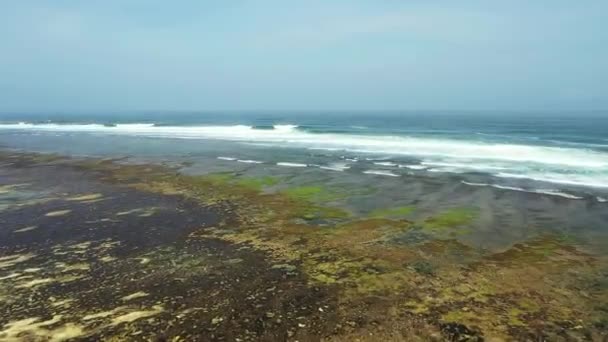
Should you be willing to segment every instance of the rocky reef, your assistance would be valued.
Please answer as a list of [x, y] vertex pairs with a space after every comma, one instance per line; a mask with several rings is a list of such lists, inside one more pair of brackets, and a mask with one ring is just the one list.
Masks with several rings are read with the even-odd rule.
[[422, 213], [413, 205], [378, 208], [365, 212], [349, 207], [347, 200], [362, 191], [319, 184], [291, 185], [275, 177], [253, 177], [236, 173], [185, 175], [176, 167], [93, 159], [72, 159], [56, 156], [5, 152], [0, 155], [2, 185], [0, 195], [0, 340], [27, 340], [56, 341], [78, 339], [191, 341], [196, 340], [256, 341], [260, 340], [341, 341], [412, 340], [491, 341], [524, 340], [601, 340], [608, 337], [608, 265], [606, 256], [591, 251], [568, 237], [552, 234], [529, 236], [503, 250], [485, 250], [467, 243], [461, 237], [475, 233], [470, 226], [479, 216], [476, 208], [457, 207]]

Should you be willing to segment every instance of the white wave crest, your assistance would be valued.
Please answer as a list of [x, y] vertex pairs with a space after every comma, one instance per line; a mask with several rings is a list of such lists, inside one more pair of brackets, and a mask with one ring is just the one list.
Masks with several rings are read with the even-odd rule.
[[293, 167], [297, 167], [301, 168], [309, 166], [306, 164], [299, 163], [285, 162], [278, 162], [277, 164], [278, 166]]
[[375, 162], [372, 164], [380, 166], [394, 167], [398, 165], [397, 164], [392, 162]]
[[476, 162], [469, 161], [469, 163], [461, 162], [444, 162], [426, 161], [422, 161], [421, 165], [429, 167], [433, 167], [453, 169], [465, 171], [469, 171], [473, 170], [480, 171], [485, 170], [489, 171], [498, 170], [508, 170], [509, 168], [505, 166], [491, 165], [493, 164]]
[[280, 143], [309, 147], [340, 149], [371, 153], [382, 153], [419, 156], [438, 156], [472, 160], [488, 160], [521, 161], [555, 165], [567, 165], [579, 167], [602, 168], [608, 167], [608, 154], [584, 149], [565, 148], [509, 144], [494, 144], [479, 142], [442, 139], [408, 137], [310, 133], [298, 130], [296, 125], [276, 125], [273, 130], [259, 130], [246, 125], [223, 126], [156, 126], [152, 124], [119, 124], [113, 127], [96, 124], [71, 124], [67, 125], [51, 124], [1, 124], [0, 129], [21, 129], [48, 131], [76, 131], [115, 134], [140, 135], [158, 137], [218, 139], [237, 141]]
[[527, 179], [551, 183], [569, 185], [602, 188], [608, 188], [608, 175], [597, 175], [575, 174], [562, 174], [551, 172], [540, 173], [538, 172], [529, 172], [522, 174], [502, 173], [502, 172], [495, 175], [498, 177], [504, 178]]
[[578, 200], [583, 199], [583, 197], [578, 196], [557, 190], [549, 189], [526, 189], [518, 187], [508, 186], [498, 184], [478, 183], [463, 181], [461, 181], [462, 183], [470, 186], [483, 187], [490, 187], [499, 189], [504, 190], [516, 191], [521, 192], [531, 193], [548, 195], [561, 197], [569, 199]]
[[368, 170], [363, 172], [365, 174], [378, 175], [383, 176], [398, 177], [400, 176], [389, 171], [381, 170]]
[[333, 171], [338, 171], [342, 172], [346, 170], [350, 169], [350, 165], [349, 165], [345, 163], [333, 163], [329, 165], [319, 165], [318, 167], [321, 169]]
[[414, 170], [424, 170], [428, 168], [427, 166], [421, 165], [413, 165], [401, 164], [397, 166], [400, 168], [406, 168]]
[[263, 163], [262, 161], [252, 160], [244, 160], [238, 159], [237, 162], [251, 164], [259, 164]]
[[274, 131], [279, 132], [285, 132], [283, 133], [294, 132], [299, 126], [297, 125], [286, 124], [282, 125], [274, 125], [273, 127]]
[[481, 187], [490, 186], [490, 184], [486, 183], [480, 183], [472, 182], [462, 181], [460, 182], [466, 185], [472, 186], [476, 186]]
[[533, 191], [533, 192], [541, 194], [545, 194], [555, 196], [563, 197], [565, 198], [579, 200], [584, 198], [579, 196], [578, 196], [552, 189], [537, 189]]

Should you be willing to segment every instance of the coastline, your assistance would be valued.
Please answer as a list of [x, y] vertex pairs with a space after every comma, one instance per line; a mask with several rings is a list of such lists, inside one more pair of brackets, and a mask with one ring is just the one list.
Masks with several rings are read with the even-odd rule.
[[[246, 340], [278, 339], [343, 341], [355, 338], [397, 340], [405, 338], [457, 339], [527, 339], [541, 336], [546, 339], [587, 338], [601, 339], [606, 328], [606, 256], [592, 254], [563, 236], [546, 234], [528, 238], [501, 251], [489, 251], [465, 244], [457, 238], [479, 214], [475, 209], [455, 207], [421, 219], [410, 215], [416, 208], [405, 206], [382, 208], [361, 217], [333, 204], [349, 194], [318, 186], [279, 187], [281, 180], [269, 176], [257, 177], [228, 172], [199, 175], [180, 173], [180, 168], [146, 164], [130, 164], [98, 159], [71, 159], [49, 155], [3, 152], [0, 157], [2, 176], [3, 201], [0, 255], [0, 298], [3, 308], [0, 337], [22, 332], [40, 336], [58, 335], [85, 338], [173, 339]], [[28, 301], [31, 295], [40, 299], [35, 305]]]

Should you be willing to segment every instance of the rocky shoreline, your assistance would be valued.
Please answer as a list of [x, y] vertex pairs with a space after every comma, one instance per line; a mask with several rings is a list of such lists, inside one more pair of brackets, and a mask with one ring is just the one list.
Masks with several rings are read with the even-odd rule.
[[608, 328], [608, 272], [605, 257], [589, 254], [560, 236], [536, 236], [501, 253], [488, 253], [463, 244], [452, 238], [464, 232], [475, 212], [460, 207], [419, 222], [406, 219], [411, 208], [389, 208], [356, 219], [330, 204], [339, 195], [312, 187], [293, 188], [278, 192], [265, 191], [277, 182], [269, 178], [247, 178], [227, 173], [198, 176], [182, 175], [177, 167], [126, 164], [111, 160], [73, 159], [51, 155], [1, 152], [0, 161], [0, 340], [40, 340], [275, 341], [476, 340], [603, 340]]

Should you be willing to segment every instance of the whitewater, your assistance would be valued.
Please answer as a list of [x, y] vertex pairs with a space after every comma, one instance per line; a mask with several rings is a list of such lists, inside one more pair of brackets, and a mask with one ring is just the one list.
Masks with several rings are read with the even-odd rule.
[[94, 124], [61, 124], [53, 123], [37, 124], [21, 122], [0, 124], [0, 130], [22, 132], [81, 133], [146, 137], [153, 138], [221, 140], [245, 143], [258, 143], [273, 147], [296, 148], [378, 156], [387, 159], [375, 164], [389, 168], [398, 168], [400, 161], [406, 160], [410, 170], [453, 173], [465, 173], [478, 172], [490, 174], [502, 178], [525, 179], [577, 186], [597, 187], [604, 188], [608, 187], [608, 152], [596, 150], [584, 146], [576, 147], [569, 145], [562, 147], [503, 142], [491, 142], [475, 140], [453, 139], [443, 137], [357, 133], [363, 129], [358, 128], [348, 133], [311, 132], [292, 124], [276, 125], [261, 129], [250, 125], [199, 125], [181, 126], [159, 125], [148, 123], [131, 123], [110, 125]]

